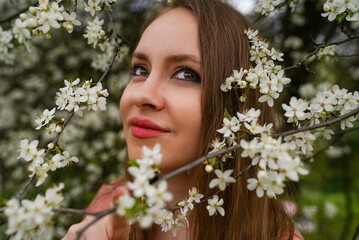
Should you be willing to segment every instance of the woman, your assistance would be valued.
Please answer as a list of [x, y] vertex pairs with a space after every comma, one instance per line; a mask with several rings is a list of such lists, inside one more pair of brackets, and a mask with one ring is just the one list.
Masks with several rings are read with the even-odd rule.
[[[257, 101], [259, 92], [254, 91], [250, 93], [246, 102], [239, 105], [240, 91], [220, 92], [220, 85], [235, 69], [250, 68], [248, 39], [243, 32], [252, 26], [244, 17], [231, 7], [217, 0], [175, 0], [170, 6], [157, 13], [146, 27], [132, 57], [132, 79], [123, 94], [120, 104], [128, 150], [129, 158], [140, 158], [142, 145], [152, 147], [157, 143], [161, 144], [163, 160], [159, 167], [162, 173], [166, 173], [186, 164], [207, 153], [209, 144], [217, 135], [216, 130], [221, 126], [225, 107], [231, 115], [253, 107], [262, 111], [260, 122], [273, 122], [273, 114], [266, 104], [261, 104]], [[225, 199], [225, 217], [218, 215], [209, 217], [204, 203], [199, 206], [190, 214], [190, 229], [179, 229], [176, 239], [293, 239], [294, 230], [292, 221], [285, 213], [279, 200], [264, 198], [258, 198], [255, 193], [247, 190], [247, 177], [241, 177], [236, 183], [232, 184], [219, 196]], [[84, 239], [173, 239], [171, 233], [162, 233], [156, 225], [149, 230], [142, 231], [137, 225], [128, 226], [123, 218], [111, 214], [84, 232]], [[207, 187], [214, 174], [205, 173], [204, 166], [198, 166], [189, 175], [185, 173], [169, 180], [168, 185], [169, 191], [173, 193], [173, 201], [166, 207], [173, 208], [176, 203], [186, 198], [189, 189], [194, 186], [207, 197], [214, 193]], [[102, 187], [88, 210], [104, 210], [113, 205], [112, 201], [127, 188], [119, 187], [115, 190], [110, 185]], [[241, 159], [238, 151], [233, 159], [226, 161], [225, 168], [233, 168], [235, 173], [248, 166], [249, 159]], [[64, 239], [73, 239], [77, 231], [92, 219], [87, 216], [83, 222], [71, 227]], [[248, 176], [255, 176], [256, 169], [252, 169]]]

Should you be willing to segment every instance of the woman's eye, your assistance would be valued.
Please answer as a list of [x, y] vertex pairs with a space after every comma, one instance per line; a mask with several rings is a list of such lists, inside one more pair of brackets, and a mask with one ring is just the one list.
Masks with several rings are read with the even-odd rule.
[[192, 82], [198, 83], [200, 82], [200, 78], [198, 74], [193, 70], [191, 69], [187, 69], [187, 68], [185, 69], [181, 69], [178, 71], [177, 72], [174, 77], [175, 79], [180, 80]]
[[132, 67], [132, 71], [131, 72], [133, 76], [148, 76], [148, 74], [147, 70], [144, 66], [136, 65]]

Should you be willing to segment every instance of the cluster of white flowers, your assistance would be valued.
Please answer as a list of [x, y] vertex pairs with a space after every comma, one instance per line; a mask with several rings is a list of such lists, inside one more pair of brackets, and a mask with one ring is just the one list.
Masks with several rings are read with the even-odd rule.
[[348, 21], [359, 21], [359, 3], [358, 1], [336, 0], [328, 0], [323, 4], [323, 9], [325, 13], [321, 13], [323, 17], [328, 17], [328, 21], [332, 21], [336, 19], [340, 22], [341, 21], [345, 18]]
[[37, 195], [34, 201], [24, 200], [20, 204], [18, 199], [13, 198], [7, 202], [4, 212], [8, 220], [8, 227], [6, 231], [6, 235], [12, 235], [12, 239], [16, 240], [29, 239], [52, 239], [52, 218], [54, 214], [52, 210], [54, 208], [60, 207], [64, 199], [62, 193], [64, 186], [62, 183], [57, 186], [51, 188], [46, 191], [45, 196]]
[[88, 0], [88, 4], [86, 6], [84, 10], [91, 13], [92, 17], [93, 16], [98, 12], [102, 10], [101, 4], [104, 4], [109, 7], [114, 3], [117, 1], [115, 0]]
[[[260, 111], [253, 108], [243, 113], [237, 113], [237, 117], [225, 117], [223, 121], [223, 127], [217, 131], [223, 135], [224, 140], [221, 142], [217, 139], [212, 143], [211, 147], [213, 148], [211, 152], [215, 152], [225, 148], [228, 145], [237, 145], [235, 133], [241, 130], [244, 134], [257, 135], [261, 137], [254, 137], [251, 141], [241, 140], [240, 145], [242, 149], [241, 157], [246, 158], [250, 158], [253, 166], [258, 165], [258, 169], [257, 178], [252, 178], [248, 179], [248, 190], [256, 190], [257, 197], [262, 197], [265, 192], [268, 197], [274, 197], [278, 194], [282, 193], [286, 180], [299, 181], [299, 175], [305, 175], [309, 172], [303, 166], [303, 164], [297, 154], [297, 152], [292, 150], [291, 144], [287, 143], [280, 138], [276, 139], [269, 136], [272, 132], [273, 123], [262, 125], [258, 124], [258, 119], [260, 115]], [[234, 178], [230, 176], [234, 170], [229, 169], [223, 172], [217, 168], [214, 173], [218, 176], [210, 182], [210, 188], [218, 186], [220, 190], [224, 190], [227, 184], [235, 182]], [[218, 161], [207, 161], [206, 171], [211, 171], [218, 166]], [[302, 147], [307, 146], [306, 142], [302, 142]], [[222, 159], [223, 162], [228, 156]], [[302, 135], [306, 136], [307, 132]]]
[[51, 38], [51, 30], [63, 27], [70, 33], [73, 31], [74, 26], [79, 26], [81, 23], [76, 19], [76, 15], [75, 11], [70, 14], [66, 11], [64, 7], [59, 5], [58, 2], [49, 2], [49, 0], [39, 0], [37, 6], [31, 6], [28, 11], [19, 15], [19, 18], [16, 19], [11, 30], [5, 31], [4, 32], [0, 26], [0, 60], [8, 64], [12, 64], [15, 56], [8, 51], [14, 46], [11, 42], [15, 40], [19, 43], [25, 45], [28, 50], [30, 50], [29, 40], [31, 39], [31, 35], [35, 35], [37, 36], [45, 34], [47, 38]]
[[98, 43], [100, 43], [99, 44], [103, 51], [104, 49], [103, 41], [104, 43], [106, 33], [105, 32], [102, 28], [104, 21], [103, 19], [101, 20], [100, 21], [98, 17], [94, 17], [96, 18], [88, 22], [88, 25], [85, 30], [85, 34], [82, 36], [88, 40], [88, 44], [93, 44], [94, 49]]
[[36, 124], [38, 124], [38, 127], [35, 129], [37, 130], [48, 124], [52, 119], [55, 115], [55, 108], [54, 108], [51, 110], [45, 109], [41, 115], [35, 120]]
[[184, 227], [189, 227], [189, 221], [188, 223], [187, 217], [193, 209], [195, 203], [200, 203], [202, 197], [203, 198], [204, 197], [202, 193], [201, 195], [195, 187], [194, 186], [193, 188], [189, 190], [189, 197], [186, 199], [177, 203], [177, 207], [178, 205], [180, 207], [180, 211], [175, 219], [174, 218], [173, 212], [171, 212], [167, 210], [163, 210], [163, 216], [157, 220], [156, 219], [156, 223], [161, 225], [161, 230], [165, 232], [171, 230], [173, 236], [176, 236], [177, 231], [179, 227], [185, 228]]
[[106, 110], [106, 98], [109, 95], [107, 89], [103, 89], [101, 83], [97, 83], [94, 87], [92, 81], [93, 80], [86, 80], [84, 83], [80, 84], [80, 79], [78, 78], [72, 82], [67, 80], [63, 80], [66, 86], [62, 88], [60, 88], [60, 92], [56, 92], [56, 102], [57, 108], [61, 110], [65, 109], [68, 111], [73, 111], [77, 113], [82, 117], [82, 110], [86, 109], [91, 110], [97, 111], [99, 109], [103, 111]]
[[272, 107], [274, 103], [274, 99], [277, 99], [283, 90], [283, 85], [288, 84], [291, 79], [284, 77], [284, 71], [280, 65], [276, 65], [274, 61], [283, 61], [282, 56], [284, 54], [273, 48], [269, 49], [268, 50], [269, 44], [261, 39], [258, 35], [258, 30], [255, 31], [248, 28], [245, 32], [251, 44], [250, 53], [250, 60], [255, 63], [255, 67], [252, 67], [248, 70], [240, 69], [239, 71], [235, 70], [233, 74], [224, 81], [226, 82], [221, 85], [221, 90], [225, 92], [234, 88], [238, 88], [243, 89], [243, 93], [240, 99], [241, 103], [245, 101], [247, 97], [244, 89], [255, 89], [259, 88], [259, 90], [262, 95], [258, 100], [260, 102], [266, 102]]
[[163, 217], [164, 213], [163, 209], [168, 201], [172, 201], [172, 194], [167, 191], [167, 181], [162, 181], [156, 186], [150, 184], [150, 180], [154, 178], [158, 170], [157, 166], [162, 160], [161, 148], [159, 144], [156, 144], [152, 150], [143, 145], [142, 151], [142, 159], [137, 159], [128, 169], [129, 174], [134, 177], [132, 182], [127, 182], [127, 186], [132, 193], [133, 197], [126, 193], [118, 198], [117, 213], [122, 216], [125, 215], [130, 222], [139, 222], [140, 226], [144, 228], [150, 227], [152, 223], [157, 221]]
[[[310, 121], [311, 125], [320, 123], [321, 120], [325, 121], [334, 116], [342, 115], [348, 113], [353, 110], [359, 107], [359, 91], [350, 92], [346, 89], [340, 89], [338, 85], [335, 85], [330, 88], [324, 91], [317, 93], [315, 98], [313, 98], [310, 102], [292, 97], [288, 105], [286, 104], [282, 104], [283, 109], [287, 112], [284, 115], [288, 118], [287, 123], [293, 123], [297, 125], [304, 121]], [[353, 127], [353, 123], [357, 118], [357, 116], [353, 116], [341, 122], [341, 127], [343, 130], [347, 127]]]
[[[78, 162], [78, 157], [71, 157], [69, 153], [65, 150], [62, 154], [58, 153], [49, 160], [45, 158], [45, 149], [38, 149], [38, 140], [34, 140], [29, 143], [28, 139], [24, 139], [20, 141], [20, 154], [18, 158], [21, 158], [30, 163], [28, 170], [31, 172], [30, 177], [34, 176], [35, 174], [38, 179], [35, 186], [40, 186], [44, 182], [48, 175], [48, 170], [54, 171], [59, 168], [63, 168], [72, 162]], [[50, 142], [49, 149], [51, 144], [54, 145]]]
[[258, 5], [255, 10], [257, 12], [267, 16], [274, 10], [276, 6], [277, 6], [282, 2], [279, 0], [260, 0], [258, 3]]
[[243, 150], [240, 157], [249, 157], [252, 161], [252, 165], [258, 165], [259, 166], [257, 174], [257, 178], [252, 178], [248, 179], [248, 190], [256, 190], [257, 197], [262, 197], [265, 192], [268, 197], [276, 197], [277, 194], [282, 194], [284, 190], [286, 180], [299, 181], [299, 175], [304, 175], [308, 174], [308, 170], [304, 168], [304, 165], [300, 159], [290, 148], [289, 144], [281, 141], [281, 139], [275, 139], [263, 133], [260, 138], [255, 138], [249, 142], [242, 139], [240, 143]]
[[76, 19], [76, 15], [75, 11], [70, 14], [66, 11], [64, 7], [59, 5], [57, 2], [49, 2], [49, 0], [39, 0], [38, 6], [34, 7], [35, 6], [30, 7], [28, 12], [21, 14], [19, 18], [15, 20], [15, 24], [12, 30], [15, 37], [20, 43], [24, 43], [26, 46], [26, 41], [31, 38], [31, 32], [35, 35], [39, 35], [48, 34], [47, 37], [51, 37], [50, 33], [52, 29], [59, 29], [62, 25], [70, 34], [73, 30], [73, 27], [82, 24]]
[[10, 30], [6, 30], [4, 31], [0, 25], [0, 61], [4, 62], [7, 64], [12, 64], [15, 57], [14, 55], [10, 53], [10, 49], [14, 47], [14, 45], [10, 42], [14, 39]]
[[309, 58], [308, 61], [309, 62], [314, 60], [318, 60], [326, 62], [330, 61], [331, 59], [337, 55], [338, 55], [338, 52], [336, 50], [334, 45], [332, 45], [322, 48], [320, 48], [316, 53], [316, 54]]

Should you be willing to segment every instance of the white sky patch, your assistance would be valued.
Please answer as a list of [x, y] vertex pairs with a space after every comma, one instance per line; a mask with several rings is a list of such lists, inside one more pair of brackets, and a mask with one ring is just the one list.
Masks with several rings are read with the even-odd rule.
[[255, 6], [256, 2], [255, 0], [229, 0], [228, 2], [240, 12], [245, 15], [250, 13], [254, 11]]

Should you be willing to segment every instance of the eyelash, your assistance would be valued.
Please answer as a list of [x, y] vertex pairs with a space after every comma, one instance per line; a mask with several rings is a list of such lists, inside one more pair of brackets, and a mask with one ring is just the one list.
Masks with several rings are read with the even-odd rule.
[[[202, 82], [201, 81], [199, 74], [195, 71], [189, 67], [185, 66], [181, 66], [175, 70], [175, 72], [172, 76], [175, 80], [182, 81], [198, 83]], [[146, 67], [144, 65], [140, 64], [135, 64], [131, 65], [131, 73], [132, 77], [144, 77], [141, 75], [136, 74], [137, 67], [138, 68], [142, 68], [142, 69], [147, 71]], [[193, 80], [186, 79], [175, 77], [180, 73], [185, 71], [191, 73], [193, 76]]]

